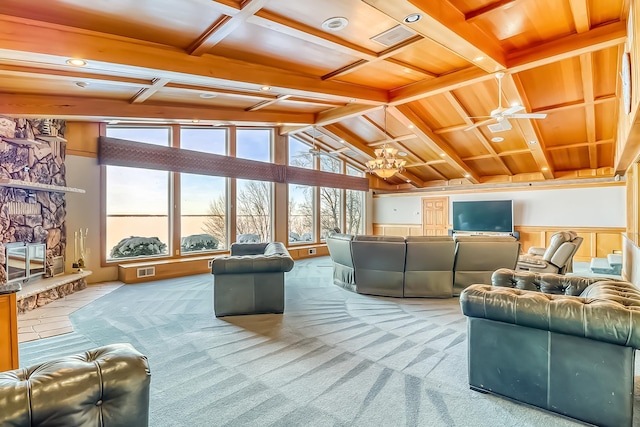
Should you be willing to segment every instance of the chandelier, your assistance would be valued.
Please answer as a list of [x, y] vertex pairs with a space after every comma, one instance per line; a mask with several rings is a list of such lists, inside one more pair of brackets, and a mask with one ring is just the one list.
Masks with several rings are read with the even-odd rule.
[[[406, 163], [406, 161], [395, 157], [399, 150], [391, 147], [385, 142], [382, 147], [374, 150], [376, 158], [367, 162], [366, 164], [368, 173], [374, 173], [385, 180], [390, 177], [403, 170]], [[384, 130], [385, 138], [389, 138], [386, 129], [386, 105], [384, 108]]]

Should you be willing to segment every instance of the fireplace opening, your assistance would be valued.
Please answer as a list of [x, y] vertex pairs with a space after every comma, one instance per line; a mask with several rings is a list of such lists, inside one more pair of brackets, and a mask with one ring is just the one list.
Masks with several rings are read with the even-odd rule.
[[15, 243], [5, 243], [6, 253], [6, 262], [7, 282], [22, 281], [26, 281], [36, 276], [40, 276], [45, 274], [46, 266], [46, 244], [42, 243], [29, 243], [19, 242]]

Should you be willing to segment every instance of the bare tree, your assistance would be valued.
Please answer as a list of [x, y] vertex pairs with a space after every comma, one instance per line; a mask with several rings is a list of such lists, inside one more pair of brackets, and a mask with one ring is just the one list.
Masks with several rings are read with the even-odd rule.
[[349, 234], [359, 234], [363, 232], [362, 227], [362, 217], [364, 201], [364, 192], [353, 190], [346, 190], [346, 228], [345, 232]]
[[210, 202], [209, 213], [209, 217], [204, 221], [202, 230], [216, 238], [220, 244], [219, 249], [226, 247], [227, 238], [226, 209], [226, 199], [224, 193], [217, 198], [217, 199]]
[[238, 187], [236, 216], [237, 234], [256, 234], [260, 237], [261, 241], [271, 241], [271, 183], [260, 181], [249, 181], [244, 185]]

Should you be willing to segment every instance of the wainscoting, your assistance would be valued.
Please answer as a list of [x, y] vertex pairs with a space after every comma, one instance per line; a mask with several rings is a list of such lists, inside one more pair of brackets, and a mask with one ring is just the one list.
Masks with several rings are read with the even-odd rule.
[[[622, 250], [622, 234], [626, 231], [624, 227], [558, 227], [536, 226], [516, 226], [514, 230], [520, 232], [520, 239], [522, 252], [526, 252], [531, 247], [545, 247], [554, 233], [565, 230], [573, 230], [584, 239], [574, 258], [575, 261], [590, 262], [592, 258], [603, 257], [614, 252]], [[373, 226], [374, 234], [378, 235], [401, 236], [422, 236], [422, 224], [387, 224], [375, 223]]]

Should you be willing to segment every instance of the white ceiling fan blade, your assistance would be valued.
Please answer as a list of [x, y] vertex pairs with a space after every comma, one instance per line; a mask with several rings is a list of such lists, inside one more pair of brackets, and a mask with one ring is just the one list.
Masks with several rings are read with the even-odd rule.
[[514, 118], [519, 119], [523, 118], [538, 119], [542, 119], [546, 118], [547, 114], [543, 113], [525, 113], [521, 114], [515, 114], [509, 115], [509, 118]]
[[495, 121], [495, 119], [494, 118], [490, 118], [488, 119], [479, 121], [468, 127], [464, 129], [464, 131], [468, 131], [478, 127]]
[[502, 112], [502, 115], [506, 116], [514, 114], [525, 109], [525, 107], [521, 105], [517, 105], [506, 109], [506, 110]]

